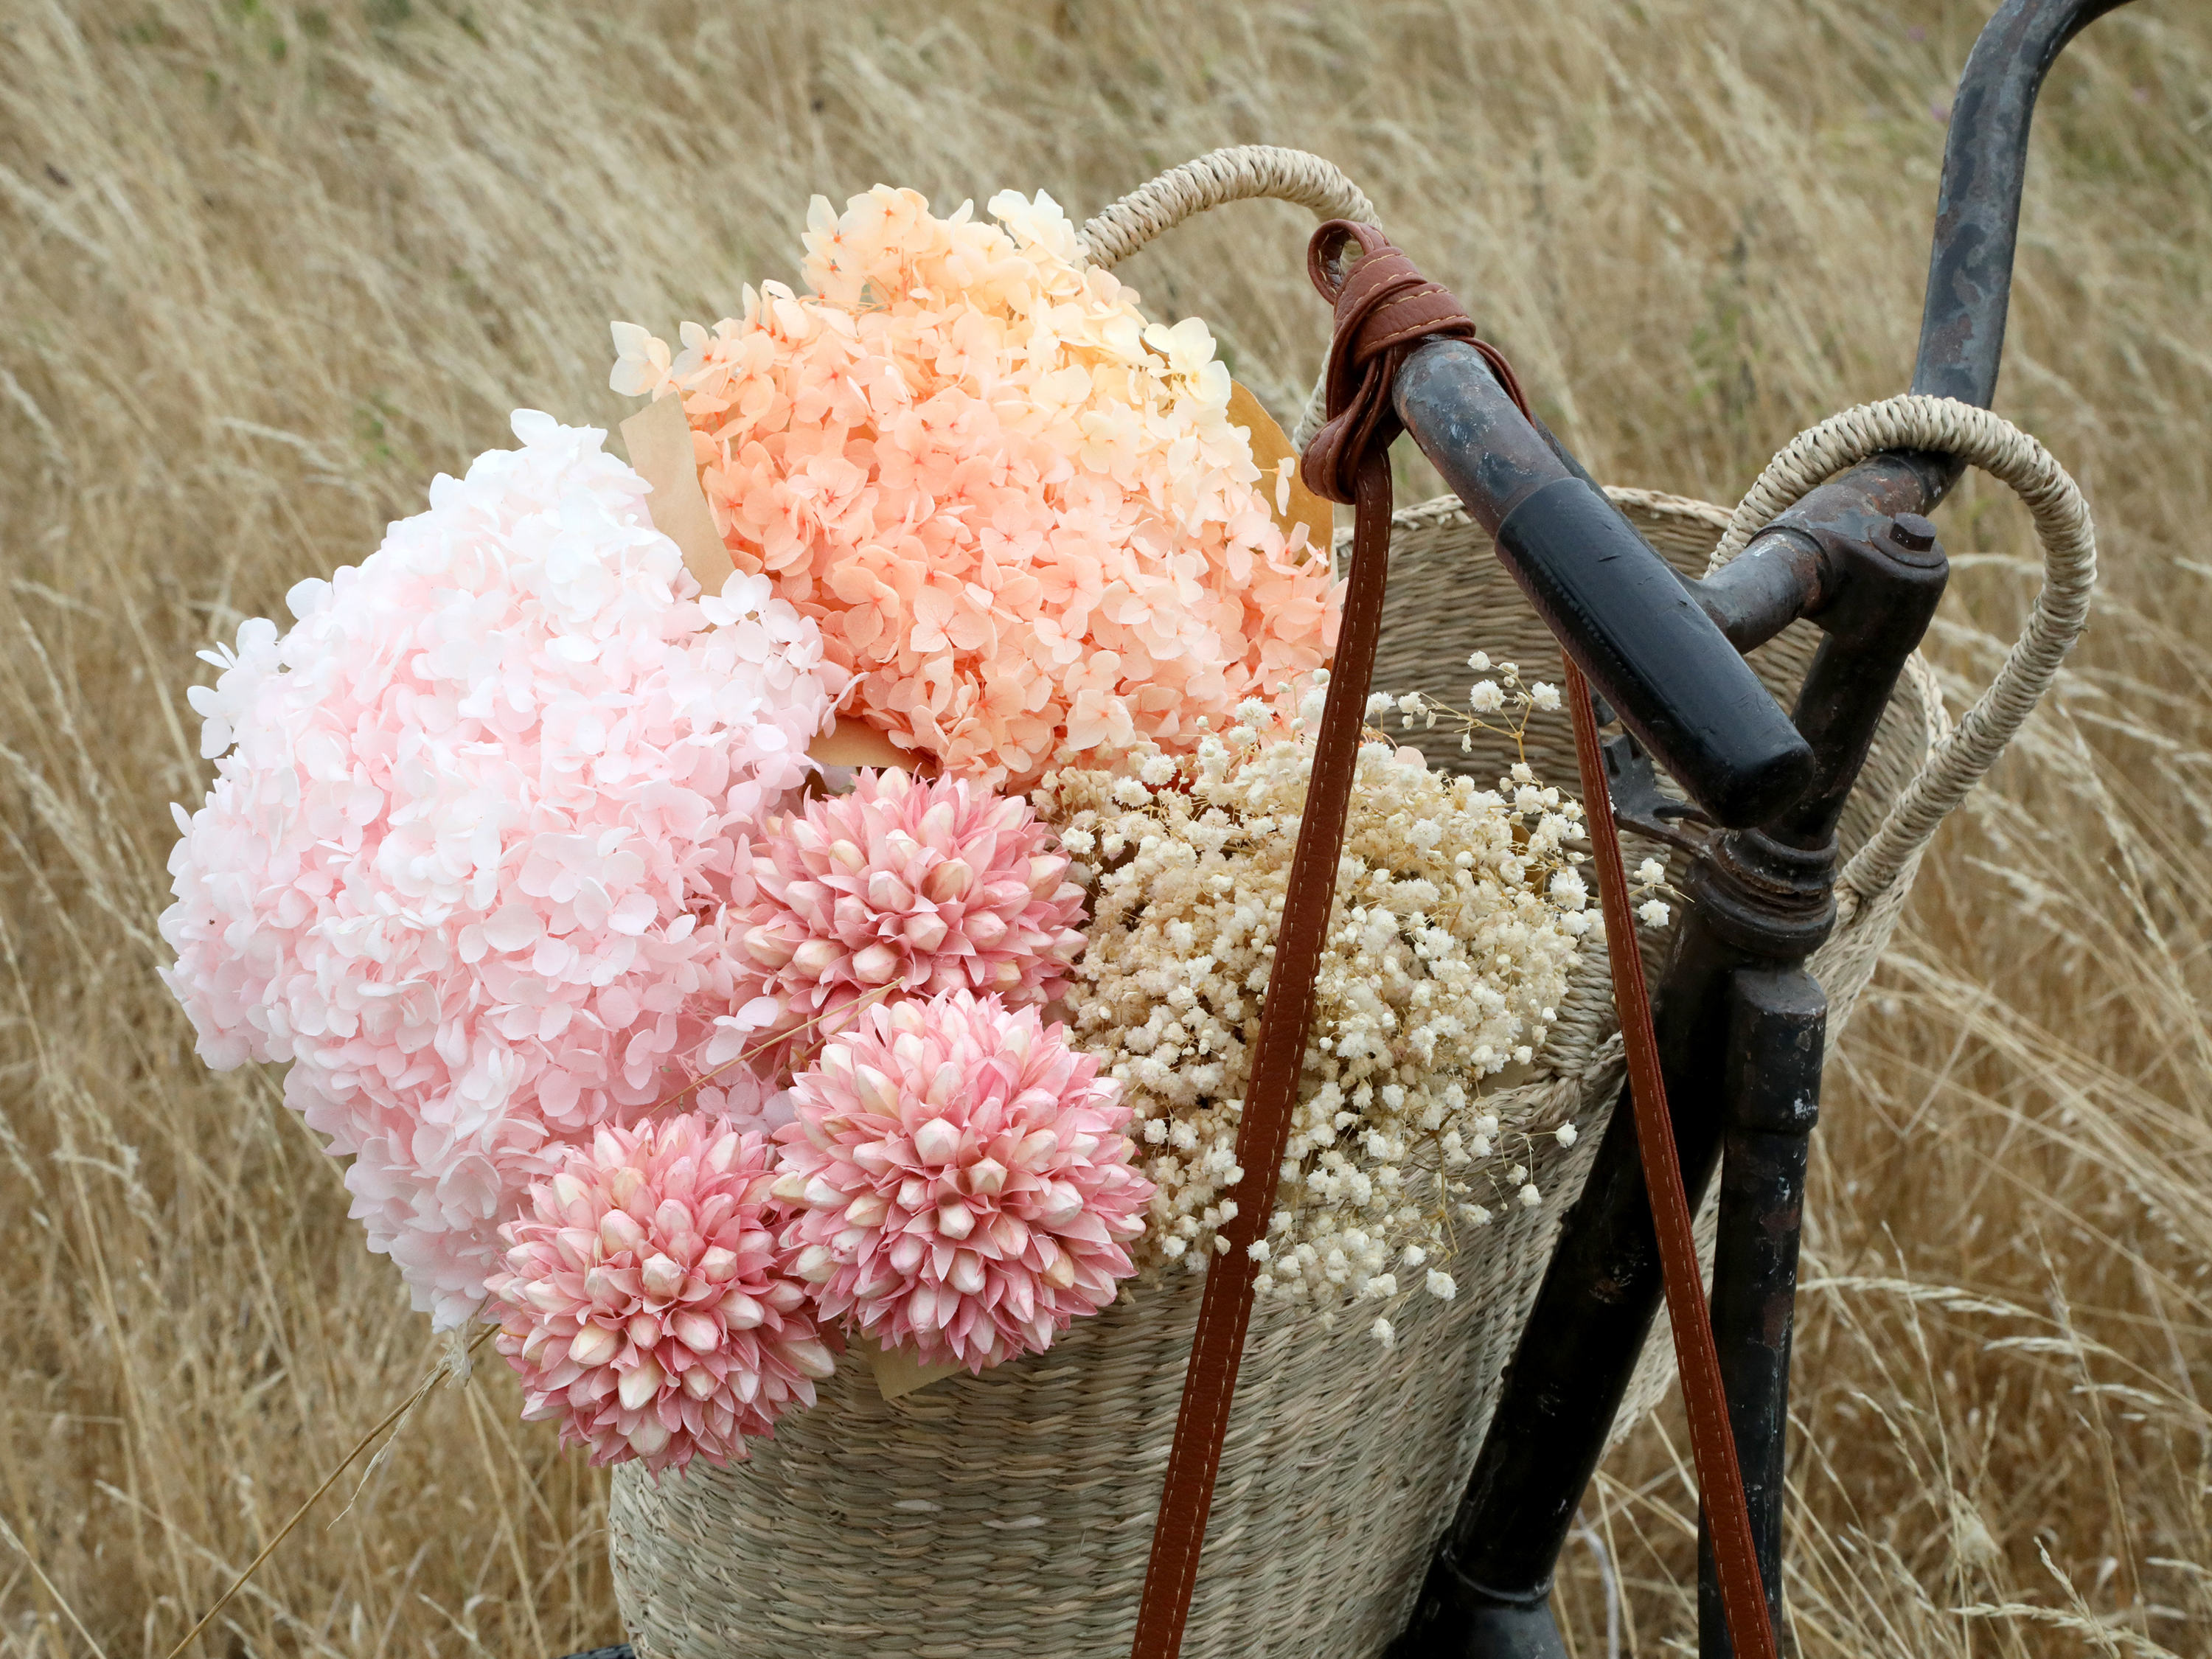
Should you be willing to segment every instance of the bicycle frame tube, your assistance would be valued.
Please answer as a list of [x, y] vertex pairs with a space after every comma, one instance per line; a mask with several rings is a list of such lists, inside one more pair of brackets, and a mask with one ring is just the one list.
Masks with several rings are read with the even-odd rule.
[[[1754, 1528], [1778, 1615], [1781, 1457], [1803, 1129], [1809, 1128], [1820, 1067], [1819, 999], [1802, 965], [1832, 919], [1833, 830], [1897, 678], [1941, 596], [1947, 566], [1922, 515], [1943, 500], [1962, 468], [1951, 455], [1893, 451], [1858, 464], [1781, 515], [1721, 573], [1680, 586], [1736, 651], [1748, 651], [1802, 617], [1826, 631], [1791, 719], [1814, 759], [1802, 791], [1753, 829], [1706, 838], [1688, 878], [1694, 902], [1655, 1000], [1659, 1037], [1686, 1182], [1699, 1194], [1720, 1161], [1724, 1133], [1739, 1168], [1723, 1223], [1760, 1227], [1763, 1241], [1722, 1241], [1713, 1300], [1741, 1462], [1754, 1477]], [[1630, 1111], [1618, 1104], [1581, 1197], [1570, 1212], [1455, 1519], [1390, 1659], [1561, 1659], [1565, 1650], [1547, 1604], [1556, 1561], [1656, 1313], [1662, 1285]], [[1947, 144], [1913, 391], [1987, 406], [1997, 378], [2033, 105], [2055, 57], [2081, 28], [2124, 0], [2007, 0], [1982, 31], [1960, 79]], [[1441, 343], [1414, 355], [1400, 374], [1395, 403], [1405, 425], [1481, 521], [1497, 527], [1506, 504], [1484, 496], [1484, 458], [1454, 450], [1451, 436], [1504, 421], [1485, 392], [1437, 368]], [[1686, 845], [1678, 807], [1661, 823], [1644, 756], [1626, 736], [1607, 746], [1622, 819]], [[1789, 1035], [1789, 1079], [1731, 1062], [1732, 1040], [1765, 1031]], [[1647, 702], [1636, 734], [1665, 765], [1667, 726]], [[1727, 1652], [1725, 1633], [1708, 1617], [1700, 1635], [1708, 1659]], [[1604, 532], [1608, 557], [1658, 556], [1625, 554], [1624, 519]], [[1528, 435], [1506, 428], [1502, 445], [1526, 454]], [[1581, 471], [1540, 427], [1534, 429], [1571, 473]], [[1638, 693], [1663, 702], [1671, 687], [1646, 681]], [[1561, 644], [1583, 659], [1568, 611]]]

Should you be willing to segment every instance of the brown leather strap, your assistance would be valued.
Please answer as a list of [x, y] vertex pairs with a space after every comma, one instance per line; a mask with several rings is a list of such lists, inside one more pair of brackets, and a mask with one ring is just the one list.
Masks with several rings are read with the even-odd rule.
[[[1131, 1659], [1176, 1659], [1185, 1626], [1254, 1297], [1256, 1270], [1248, 1247], [1267, 1231], [1288, 1139], [1373, 665], [1388, 563], [1391, 493], [1387, 448], [1401, 428], [1390, 402], [1390, 386], [1407, 353], [1429, 337], [1455, 337], [1473, 343], [1526, 413], [1516, 377], [1448, 291], [1425, 279], [1376, 228], [1335, 220], [1318, 228], [1309, 248], [1309, 274], [1336, 313], [1326, 380], [1328, 422], [1304, 453], [1301, 476], [1317, 495], [1357, 506], [1340, 636], [1237, 1139], [1237, 1218], [1220, 1231], [1230, 1248], [1209, 1265], [1133, 1645]], [[1775, 1659], [1741, 1488], [1651, 1036], [1649, 1010], [1595, 738], [1586, 689], [1571, 663], [1569, 672], [1609, 941], [1627, 1043], [1647, 1182], [1650, 1183], [1701, 1482], [1712, 1513], [1729, 1623], [1740, 1659]], [[1332, 262], [1340, 254], [1349, 261], [1340, 286]], [[1672, 1208], [1662, 1192], [1672, 1178]]]
[[1674, 1140], [1619, 839], [1606, 781], [1590, 694], [1583, 672], [1569, 655], [1565, 672], [1587, 818], [1594, 848], [1608, 954], [1626, 1057], [1641, 1159], [1654, 1219], [1696, 1468], [1710, 1530], [1731, 1650], [1737, 1659], [1777, 1659], [1776, 1637], [1770, 1622], [1710, 1315], [1696, 1253], [1692, 1216]]
[[[1209, 1264], [1132, 1651], [1133, 1659], [1175, 1659], [1182, 1638], [1253, 1301], [1256, 1270], [1248, 1247], [1266, 1233], [1285, 1153], [1310, 1023], [1313, 988], [1326, 933], [1381, 619], [1392, 499], [1386, 448], [1396, 428], [1387, 394], [1398, 358], [1431, 331], [1472, 337], [1474, 325], [1447, 293], [1425, 283], [1375, 229], [1333, 221], [1315, 237], [1356, 235], [1364, 255], [1339, 298], [1328, 374], [1330, 424], [1308, 451], [1302, 467], [1308, 486], [1328, 499], [1356, 502], [1356, 524], [1338, 640], [1237, 1139], [1237, 1217], [1220, 1230], [1230, 1248]], [[1347, 420], [1358, 433], [1357, 449], [1346, 446]], [[1335, 287], [1316, 276], [1326, 297]]]

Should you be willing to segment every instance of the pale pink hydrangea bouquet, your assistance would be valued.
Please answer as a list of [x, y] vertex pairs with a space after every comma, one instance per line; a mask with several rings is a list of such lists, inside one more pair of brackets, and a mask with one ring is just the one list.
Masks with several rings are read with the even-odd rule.
[[[362, 562], [291, 592], [292, 627], [248, 620], [191, 696], [216, 779], [173, 852], [167, 973], [210, 1066], [285, 1063], [285, 1097], [346, 1164], [354, 1214], [441, 1330], [491, 1320], [532, 1419], [552, 1419], [597, 1462], [726, 1462], [813, 1395], [847, 1343], [973, 1372], [1043, 1349], [1141, 1271], [1213, 1249], [1242, 1048], [1256, 1030], [1267, 909], [1310, 755], [1308, 699], [1334, 639], [1337, 585], [1228, 409], [1231, 387], [1202, 323], [1147, 324], [1133, 292], [1088, 262], [1050, 198], [1000, 195], [987, 222], [880, 186], [836, 215], [817, 201], [805, 240], [806, 295], [769, 283], [711, 331], [684, 325], [682, 353], [617, 324], [615, 389], [678, 399], [727, 575], [655, 526], [659, 490], [586, 429], [532, 411]], [[1365, 1180], [1340, 1154], [1372, 1096], [1393, 1216], [1420, 1202], [1409, 1143], [1429, 1135], [1456, 1173], [1478, 1134], [1480, 1078], [1540, 1042], [1586, 916], [1558, 800], [1431, 790], [1388, 744], [1398, 843], [1368, 835], [1381, 900], [1363, 893], [1346, 937], [1422, 1020], [1423, 1055], [1398, 1054], [1372, 997], [1344, 1016], [1309, 1147], [1329, 1202]], [[1434, 1234], [1419, 1218], [1348, 1228], [1339, 1216], [1280, 1235], [1339, 1254], [1283, 1281], [1323, 1300], [1346, 1243]], [[1479, 986], [1467, 951], [1510, 936], [1525, 964], [1504, 993]], [[850, 727], [872, 732], [886, 763], [854, 771], [809, 753]], [[1426, 987], [1481, 994], [1474, 1025], [1431, 1007]], [[1370, 1082], [1419, 1062], [1454, 1072], [1414, 1093]], [[1203, 1020], [1158, 950], [1199, 950], [1191, 974]], [[1403, 824], [1408, 805], [1440, 814], [1434, 833]], [[1358, 1258], [1357, 1291], [1395, 1283]]]

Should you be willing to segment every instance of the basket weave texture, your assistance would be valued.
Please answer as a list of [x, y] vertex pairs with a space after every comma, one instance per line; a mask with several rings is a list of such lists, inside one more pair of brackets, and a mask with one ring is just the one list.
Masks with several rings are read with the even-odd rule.
[[[1133, 1627], [1202, 1285], [1181, 1272], [1069, 1329], [1048, 1352], [884, 1401], [860, 1357], [848, 1354], [813, 1411], [786, 1418], [746, 1464], [649, 1478], [634, 1463], [616, 1471], [610, 1521], [619, 1602], [641, 1659], [945, 1659], [977, 1653], [1082, 1659], [1126, 1653]], [[1571, 1151], [1540, 1132], [1529, 1164], [1546, 1202], [1459, 1235], [1455, 1301], [1409, 1297], [1388, 1352], [1352, 1316], [1331, 1334], [1271, 1301], [1255, 1310], [1182, 1652], [1190, 1658], [1371, 1659], [1401, 1627], [1432, 1548], [1464, 1484], [1564, 1213], [1580, 1186], [1621, 1084], [1620, 1049], [1603, 951], [1588, 950], [1537, 1066], [1490, 1097], [1508, 1133], [1577, 1124]], [[1376, 689], [1463, 701], [1473, 650], [1517, 661], [1528, 678], [1560, 678], [1559, 650], [1455, 500], [1398, 513]], [[1866, 841], [1948, 726], [1932, 672], [1916, 657], [1893, 700], [1839, 833], [1845, 858]], [[1831, 999], [1830, 1036], [1839, 1031], [1895, 923], [1919, 860], [1916, 848], [1875, 892], [1841, 890], [1838, 927], [1810, 965]], [[1613, 490], [1613, 499], [1677, 568], [1698, 574], [1729, 520], [1724, 508], [1645, 491]], [[1801, 623], [1753, 655], [1761, 678], [1787, 702], [1820, 637]], [[1547, 781], [1574, 785], [1572, 734], [1564, 715], [1534, 725], [1529, 759]], [[1673, 1362], [1662, 1319], [1617, 1427], [1631, 1425], [1668, 1387]], [[1495, 750], [1431, 757], [1493, 779], [1514, 757]], [[1627, 837], [1629, 859], [1667, 853]]]

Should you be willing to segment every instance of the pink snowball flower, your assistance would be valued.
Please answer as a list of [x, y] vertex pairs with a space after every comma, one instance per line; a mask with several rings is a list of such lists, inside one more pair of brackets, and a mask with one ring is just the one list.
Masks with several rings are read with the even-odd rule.
[[1070, 1048], [1063, 1026], [1045, 1027], [1037, 1013], [955, 990], [927, 1000], [870, 1006], [796, 1082], [797, 1121], [777, 1132], [785, 1171], [771, 1190], [800, 1209], [783, 1234], [799, 1274], [815, 1285], [820, 1310], [884, 1344], [909, 1349], [925, 1364], [954, 1363], [980, 1370], [1019, 1353], [1043, 1352], [1073, 1319], [1106, 1306], [1133, 1266], [1124, 1246], [1140, 1234], [1152, 1186], [1133, 1169], [1117, 1085], [1098, 1078], [1097, 1058]]
[[[159, 924], [178, 961], [163, 976], [192, 1018], [207, 1062], [290, 1061], [285, 1097], [350, 1165], [344, 1178], [374, 1249], [389, 1253], [441, 1329], [468, 1318], [500, 1256], [497, 1222], [514, 1213], [526, 1187], [604, 1120], [628, 1121], [696, 1078], [695, 1059], [738, 996], [736, 955], [719, 915], [747, 836], [807, 771], [805, 752], [847, 682], [823, 658], [819, 630], [756, 577], [733, 576], [719, 596], [701, 596], [674, 543], [652, 526], [644, 479], [600, 447], [604, 434], [525, 410], [513, 417], [520, 448], [480, 455], [464, 479], [438, 478], [426, 513], [397, 523], [363, 563], [292, 590], [293, 628], [247, 622], [216, 684], [191, 691], [217, 777], [170, 857], [175, 900]], [[758, 1106], [757, 1083], [732, 1073], [698, 1091], [691, 1104], [743, 1113]]]
[[774, 1179], [775, 1151], [763, 1137], [688, 1112], [628, 1130], [601, 1125], [588, 1148], [572, 1149], [558, 1173], [531, 1185], [527, 1215], [502, 1227], [508, 1271], [489, 1281], [504, 1314], [495, 1343], [524, 1382], [526, 1420], [559, 1419], [564, 1443], [589, 1446], [593, 1465], [641, 1457], [653, 1472], [683, 1468], [696, 1455], [718, 1466], [745, 1458], [744, 1438], [768, 1435], [781, 1412], [814, 1404], [814, 1382], [830, 1376], [836, 1363], [810, 1312], [805, 1289], [787, 1273], [768, 1190]]
[[1174, 752], [1195, 746], [1206, 718], [1218, 730], [1238, 702], [1320, 665], [1333, 639], [1339, 599], [1326, 550], [1276, 523], [1247, 430], [1229, 419], [1230, 376], [1202, 320], [1147, 325], [1134, 291], [1087, 261], [1057, 204], [1005, 191], [988, 204], [996, 224], [960, 210], [940, 219], [917, 192], [878, 186], [836, 212], [816, 198], [805, 240], [807, 296], [774, 283], [745, 291], [742, 314], [708, 330], [684, 324], [679, 356], [634, 325], [616, 324], [616, 391], [681, 396], [717, 525], [738, 568], [769, 574], [779, 592], [821, 624], [830, 658], [857, 676], [853, 708], [905, 750], [935, 757], [945, 772], [1025, 788], [1062, 746], [1084, 755], [1149, 739]]
[[1070, 864], [1023, 798], [996, 796], [963, 780], [916, 781], [896, 769], [860, 772], [850, 793], [809, 800], [803, 810], [771, 822], [737, 883], [728, 926], [743, 954], [738, 986], [744, 1003], [707, 1058], [775, 1042], [754, 1064], [773, 1077], [852, 1021], [863, 1000], [963, 990], [998, 994], [1008, 1006], [1044, 1005], [1066, 988], [1070, 964], [1081, 950], [1082, 889], [1066, 878]]

